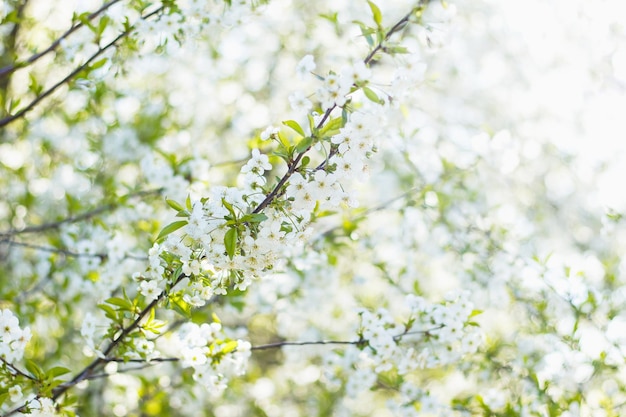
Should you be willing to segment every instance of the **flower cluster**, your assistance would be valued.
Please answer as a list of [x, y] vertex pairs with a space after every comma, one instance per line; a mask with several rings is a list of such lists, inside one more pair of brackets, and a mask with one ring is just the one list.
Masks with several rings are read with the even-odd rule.
[[163, 349], [166, 353], [169, 349], [175, 357], [179, 358], [184, 368], [192, 368], [194, 372], [193, 377], [196, 382], [213, 394], [218, 395], [224, 390], [229, 379], [234, 376], [242, 375], [245, 371], [250, 353], [250, 343], [242, 340], [234, 340], [227, 338], [219, 322], [197, 324], [189, 322], [182, 325], [180, 329], [172, 336]]
[[410, 294], [405, 297], [411, 314], [405, 323], [398, 324], [386, 309], [380, 309], [374, 314], [366, 310], [361, 311], [361, 338], [367, 341], [376, 372], [386, 371], [395, 366], [401, 375], [417, 369], [430, 368], [454, 362], [464, 355], [475, 352], [480, 343], [481, 334], [476, 327], [471, 325], [471, 318], [474, 312], [472, 303], [465, 296], [458, 294], [449, 294], [444, 303], [433, 304], [418, 296]]
[[[326, 359], [326, 379], [330, 385], [336, 384], [340, 376], [347, 369], [352, 369], [346, 384], [347, 397], [355, 397], [375, 386], [379, 375], [391, 372], [402, 377], [406, 376], [417, 370], [431, 369], [455, 362], [465, 355], [474, 353], [481, 343], [482, 334], [470, 319], [477, 313], [467, 298], [467, 294], [450, 293], [442, 303], [432, 303], [419, 296], [408, 294], [405, 299], [409, 312], [408, 318], [400, 323], [388, 310], [381, 308], [374, 312], [367, 310], [360, 310], [361, 323], [358, 331], [359, 341], [346, 351]], [[401, 407], [404, 411], [398, 415], [416, 416], [416, 410], [420, 408], [424, 411], [437, 409], [433, 398], [419, 390], [410, 390], [406, 385], [400, 385], [399, 390], [404, 398], [401, 402], [394, 402], [393, 408]]]
[[20, 328], [18, 319], [9, 309], [4, 309], [0, 311], [0, 357], [4, 362], [13, 363], [22, 359], [24, 354], [25, 347], [30, 340], [32, 335], [29, 327]]
[[32, 417], [51, 417], [59, 415], [57, 411], [55, 402], [51, 398], [40, 397], [39, 398], [35, 398], [28, 402], [28, 413], [18, 413], [18, 415], [26, 415]]
[[18, 319], [9, 309], [2, 309], [0, 313], [0, 390], [4, 391], [7, 387], [8, 398], [13, 404], [23, 399], [22, 387], [14, 382], [17, 375], [21, 372], [15, 367], [15, 363], [19, 361], [23, 358], [25, 348], [31, 337], [30, 327], [20, 328]]
[[[184, 301], [194, 306], [201, 306], [215, 294], [225, 294], [229, 286], [244, 291], [253, 279], [275, 268], [284, 253], [291, 253], [299, 247], [308, 233], [307, 228], [315, 211], [333, 209], [341, 206], [356, 207], [357, 201], [348, 186], [351, 179], [362, 179], [367, 170], [366, 161], [376, 149], [375, 142], [385, 124], [384, 112], [379, 111], [380, 104], [372, 104], [348, 115], [348, 120], [333, 130], [333, 134], [317, 139], [320, 145], [330, 147], [326, 159], [317, 168], [300, 167], [293, 172], [281, 188], [276, 188], [274, 198], [268, 197], [266, 174], [273, 169], [268, 156], [255, 148], [247, 163], [241, 169], [243, 188], [216, 186], [211, 189], [208, 196], [196, 201], [187, 200], [187, 208], [172, 201], [180, 216], [186, 218], [180, 232], [171, 234], [160, 244], [153, 247], [150, 253], [150, 268], [144, 273], [135, 275], [141, 293], [150, 301], [155, 300], [172, 280], [166, 278], [167, 267], [180, 266], [183, 274], [190, 278], [183, 281], [179, 288], [187, 288]], [[367, 74], [361, 63], [342, 71], [343, 76], [338, 81], [353, 84], [364, 81]], [[273, 139], [281, 146], [280, 131], [271, 126], [262, 133], [263, 139]], [[270, 203], [261, 213], [258, 208], [266, 198]], [[341, 117], [325, 122], [329, 124], [341, 122]], [[308, 152], [309, 146], [300, 152]], [[314, 140], [312, 132], [311, 147]]]

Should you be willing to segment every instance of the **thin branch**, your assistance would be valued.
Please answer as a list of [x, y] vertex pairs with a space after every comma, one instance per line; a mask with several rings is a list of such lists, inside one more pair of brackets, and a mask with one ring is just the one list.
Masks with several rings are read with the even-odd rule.
[[[85, 25], [82, 21], [75, 24], [52, 43], [49, 47], [38, 53], [34, 54], [24, 61], [15, 63], [4, 67], [0, 69], [0, 78], [8, 76], [17, 70], [25, 67], [35, 62], [43, 56], [57, 49], [64, 40], [77, 30]], [[109, 2], [104, 4], [97, 10], [87, 16], [87, 20], [91, 21], [113, 5], [122, 0], [112, 0]]]
[[[154, 300], [139, 313], [135, 320], [118, 335], [102, 353], [102, 357], [97, 358], [71, 380], [53, 390], [52, 400], [56, 400], [70, 388], [82, 381], [87, 379], [92, 376], [95, 370], [101, 365], [107, 362], [107, 356], [132, 332], [139, 327], [140, 322], [169, 294], [166, 289]], [[175, 287], [187, 275], [180, 274], [171, 286], [170, 289]]]
[[6, 361], [4, 358], [0, 357], [0, 362], [2, 362], [9, 370], [11, 372], [17, 375], [19, 375], [23, 377], [32, 381], [38, 381], [33, 377], [25, 372], [22, 371], [18, 368], [12, 364]]
[[[109, 255], [106, 253], [81, 253], [72, 251], [68, 249], [52, 247], [53, 246], [45, 246], [27, 243], [8, 239], [0, 240], [0, 244], [5, 243], [9, 246], [19, 246], [39, 251], [62, 254], [68, 257], [83, 258], [98, 258], [103, 261], [107, 259]], [[142, 261], [148, 260], [147, 256], [141, 256], [129, 254], [125, 254], [121, 259], [130, 259]]]
[[[354, 217], [357, 221], [365, 218], [371, 214], [385, 209], [395, 202], [408, 197], [418, 190], [418, 188], [413, 188], [376, 206], [371, 207], [360, 213]], [[323, 232], [322, 232], [315, 238], [310, 242], [315, 242], [329, 235], [336, 230], [340, 229], [343, 227], [338, 225], [329, 228]]]
[[[297, 169], [298, 165], [305, 154], [313, 147], [313, 142], [290, 163], [287, 171], [272, 190], [265, 198], [255, 209], [253, 213], [258, 214], [276, 198], [282, 193], [282, 188]], [[368, 54], [364, 60], [365, 65], [370, 63], [378, 51], [383, 50], [385, 43], [397, 32], [403, 29], [407, 24], [412, 16], [422, 5], [422, 1], [418, 1], [418, 6], [415, 7], [389, 30], [381, 42]], [[326, 110], [322, 118], [315, 128], [321, 129], [334, 109], [338, 107], [336, 103]], [[334, 153], [331, 150], [329, 157], [318, 166], [316, 170], [323, 168], [323, 167]]]
[[[17, 39], [20, 31], [22, 27], [21, 24], [24, 14], [24, 12], [30, 0], [24, 0], [16, 10], [17, 14], [17, 18], [15, 23], [6, 40], [4, 51], [5, 56], [8, 60], [11, 54], [16, 54]], [[0, 74], [0, 91], [6, 93], [7, 88], [9, 84], [10, 79], [2, 79]], [[3, 65], [5, 60], [6, 59], [0, 58], [0, 63], [1, 61]]]
[[108, 358], [104, 359], [106, 362], [127, 363], [149, 363], [156, 362], [154, 363], [173, 362], [177, 362], [181, 360], [178, 358], [163, 358], [141, 359], [134, 359], [114, 358]]
[[[0, 120], [0, 127], [3, 127], [20, 118], [33, 109], [37, 104], [57, 90], [58, 88], [72, 80], [75, 76], [85, 69], [98, 57], [109, 49], [117, 44], [121, 40], [130, 34], [135, 29], [134, 25], [128, 29], [124, 31], [114, 39], [95, 53], [86, 61], [61, 80], [36, 97], [36, 98], [23, 108], [16, 113]], [[146, 15], [141, 17], [142, 20], [147, 19], [163, 10], [164, 6], [163, 6]]]
[[322, 340], [322, 341], [296, 342], [278, 342], [262, 345], [251, 347], [251, 350], [262, 350], [280, 348], [286, 346], [294, 346], [317, 345], [357, 345], [367, 343], [367, 340], [346, 341]]
[[[0, 237], [9, 237], [26, 233], [36, 233], [57, 228], [64, 224], [77, 222], [89, 219], [107, 211], [112, 210], [119, 206], [122, 203], [116, 202], [114, 203], [109, 203], [97, 208], [75, 216], [71, 216], [58, 221], [46, 223], [36, 226], [30, 226], [20, 229], [12, 229], [5, 231], [0, 231]], [[131, 193], [121, 197], [120, 200], [161, 193], [163, 189], [155, 189], [153, 190], [144, 190]]]
[[[102, 357], [98, 357], [66, 383], [55, 388], [52, 392], [52, 400], [56, 400], [72, 387], [84, 380], [109, 376], [106, 374], [95, 374], [96, 369], [106, 363], [114, 360], [107, 356], [116, 349], [128, 335], [138, 328], [141, 321], [169, 294], [167, 289], [141, 311], [133, 322], [119, 333], [102, 353]], [[296, 170], [305, 153], [311, 149], [312, 144], [291, 162], [287, 171], [274, 188], [255, 209], [252, 213], [259, 213], [266, 207], [281, 193], [281, 189]], [[291, 346], [320, 345], [357, 345], [369, 342], [362, 338], [355, 341], [339, 341], [327, 340], [307, 342], [279, 342], [252, 347], [251, 350], [261, 350]], [[5, 125], [21, 116], [62, 84], [79, 72], [82, 68], [71, 74], [59, 84], [47, 91], [36, 99], [24, 109], [5, 122], [6, 118], [0, 121], [0, 127]], [[389, 39], [391, 35], [403, 27], [417, 8], [413, 8], [411, 12], [390, 29], [384, 39], [365, 59], [365, 64], [369, 63], [376, 52], [383, 48], [383, 42]], [[71, 218], [55, 223], [50, 226], [43, 225], [24, 229], [16, 233], [21, 233], [45, 230], [76, 219]], [[123, 33], [93, 56], [81, 67], [85, 68], [96, 57], [129, 33], [131, 29]], [[317, 126], [319, 130], [328, 119], [337, 105], [335, 104], [327, 109]], [[398, 342], [404, 335], [421, 333], [426, 334], [435, 329], [424, 331], [406, 331], [392, 338]], [[21, 411], [27, 406], [23, 405], [9, 412], [4, 416], [9, 416]], [[174, 288], [186, 275], [180, 274], [170, 288]], [[150, 362], [159, 362], [174, 361], [174, 358], [163, 358], [159, 361], [156, 357]], [[163, 9], [162, 7], [142, 18], [147, 18]], [[104, 207], [95, 210], [103, 211]]]
[[364, 62], [367, 66], [373, 59], [376, 53], [384, 48], [384, 43], [386, 43], [391, 37], [393, 35], [406, 27], [411, 17], [421, 8], [424, 1], [420, 0], [417, 6], [415, 7], [408, 13], [389, 30], [382, 41], [370, 52], [364, 60]]

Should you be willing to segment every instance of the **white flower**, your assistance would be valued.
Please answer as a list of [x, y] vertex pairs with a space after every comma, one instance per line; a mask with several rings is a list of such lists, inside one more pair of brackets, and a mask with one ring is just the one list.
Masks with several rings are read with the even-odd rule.
[[342, 84], [346, 84], [350, 86], [354, 84], [362, 84], [368, 81], [371, 76], [371, 72], [369, 68], [362, 61], [358, 61], [351, 66], [343, 67], [341, 71], [341, 80]]
[[263, 141], [269, 140], [269, 139], [274, 137], [278, 132], [278, 128], [276, 128], [273, 126], [268, 126], [260, 135], [260, 139]]
[[290, 104], [292, 109], [299, 112], [306, 112], [312, 108], [312, 104], [310, 100], [305, 96], [303, 92], [299, 91], [295, 91], [297, 92], [292, 93], [289, 97]]
[[23, 396], [21, 388], [19, 385], [13, 385], [8, 389], [8, 393], [12, 402], [16, 402], [20, 400]]
[[151, 302], [156, 299], [157, 299], [161, 292], [161, 290], [158, 286], [158, 282], [155, 280], [150, 280], [148, 281], [144, 281], [140, 283], [139, 289], [141, 294], [145, 296], [147, 301]]
[[296, 72], [299, 78], [302, 79], [316, 68], [316, 64], [315, 64], [313, 56], [309, 54], [303, 57], [297, 65], [296, 68]]
[[5, 309], [0, 312], [0, 338], [6, 343], [16, 339], [20, 333], [19, 322], [17, 318], [13, 314], [9, 309]]
[[257, 175], [262, 175], [267, 170], [271, 170], [272, 166], [269, 162], [268, 156], [260, 153], [259, 149], [252, 149], [252, 157], [241, 169], [241, 173], [253, 173]]

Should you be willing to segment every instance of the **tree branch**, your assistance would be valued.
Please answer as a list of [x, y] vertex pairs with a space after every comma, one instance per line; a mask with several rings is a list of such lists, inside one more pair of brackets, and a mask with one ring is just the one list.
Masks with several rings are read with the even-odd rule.
[[[18, 246], [44, 252], [56, 253], [64, 255], [68, 257], [81, 258], [99, 258], [103, 261], [107, 259], [109, 255], [106, 253], [81, 253], [72, 251], [68, 249], [32, 244], [26, 242], [22, 242], [9, 239], [2, 239], [0, 243], [5, 243], [9, 246]], [[122, 259], [130, 259], [144, 261], [149, 259], [145, 256], [139, 256], [126, 253]]]
[[[20, 118], [30, 111], [44, 99], [50, 95], [60, 87], [73, 79], [78, 74], [85, 69], [98, 57], [110, 48], [114, 46], [122, 39], [129, 35], [136, 28], [132, 26], [96, 52], [86, 61], [61, 80], [36, 97], [36, 98], [23, 108], [16, 113], [0, 120], [0, 127], [3, 127]], [[141, 17], [142, 20], [147, 19], [163, 10], [164, 6], [163, 6], [146, 15]]]
[[[85, 25], [82, 21], [75, 24], [52, 43], [49, 47], [42, 51], [34, 54], [24, 61], [22, 62], [16, 62], [0, 69], [0, 78], [8, 76], [17, 70], [25, 67], [35, 62], [43, 56], [57, 49], [63, 40], [70, 36], [74, 32]], [[113, 5], [122, 0], [112, 0], [103, 5], [97, 10], [87, 16], [87, 20], [91, 21]], [[26, 4], [26, 1], [22, 4]]]
[[[75, 216], [71, 216], [58, 221], [46, 223], [36, 226], [30, 226], [20, 229], [12, 229], [5, 231], [0, 231], [0, 237], [10, 237], [26, 233], [37, 233], [51, 229], [55, 229], [66, 223], [74, 223], [94, 217], [104, 212], [115, 209], [117, 207], [122, 203], [116, 202], [114, 203], [109, 203], [97, 208]], [[163, 189], [155, 189], [153, 190], [143, 190], [131, 193], [121, 197], [120, 200], [161, 193]]]
[[[252, 213], [256, 214], [260, 212], [266, 207], [277, 197], [281, 194], [282, 188], [297, 169], [300, 162], [303, 157], [311, 148], [313, 143], [302, 152], [289, 164], [287, 172], [283, 176], [272, 190], [265, 198], [255, 209]], [[364, 58], [364, 63], [367, 65], [372, 61], [376, 53], [383, 49], [386, 42], [397, 32], [403, 29], [407, 24], [414, 13], [422, 7], [423, 0], [420, 0], [416, 6], [400, 20], [387, 32], [382, 41], [378, 43], [374, 49]], [[322, 128], [332, 112], [338, 106], [334, 104], [326, 110], [322, 118], [315, 128], [319, 129]], [[322, 169], [327, 162], [336, 152], [331, 151], [329, 157], [318, 166], [316, 170]]]

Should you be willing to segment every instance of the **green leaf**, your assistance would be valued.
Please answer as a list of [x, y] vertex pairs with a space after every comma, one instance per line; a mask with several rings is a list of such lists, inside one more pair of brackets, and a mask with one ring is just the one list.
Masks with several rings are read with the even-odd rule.
[[25, 359], [25, 366], [27, 371], [38, 380], [42, 380], [45, 376], [45, 373], [42, 368], [33, 361], [29, 359]]
[[468, 318], [470, 318], [474, 317], [483, 313], [483, 310], [481, 310], [473, 309], [471, 313]]
[[292, 120], [287, 120], [289, 121], [283, 121], [282, 123], [295, 131], [302, 136], [305, 136], [305, 133], [301, 126], [296, 122]]
[[380, 99], [374, 91], [369, 88], [365, 86], [361, 88], [363, 89], [363, 91], [367, 98], [373, 102], [380, 104], [382, 104], [384, 101]]
[[183, 211], [184, 209], [184, 207], [176, 201], [172, 200], [166, 198], [166, 202], [169, 206], [175, 210], [179, 211]]
[[188, 222], [185, 220], [179, 220], [181, 221], [176, 221], [164, 227], [159, 234], [156, 240], [158, 241], [162, 239], [173, 232], [181, 228], [187, 224]]
[[97, 35], [100, 36], [101, 36], [110, 21], [110, 19], [108, 16], [104, 15], [100, 20], [98, 23], [97, 30]]
[[387, 46], [385, 50], [388, 54], [392, 55], [399, 54], [405, 54], [409, 53], [408, 48], [405, 47], [400, 45], [393, 45], [391, 46]]
[[234, 340], [232, 340], [222, 344], [220, 352], [224, 354], [227, 354], [234, 351], [238, 346], [238, 342]]
[[320, 136], [324, 136], [327, 133], [334, 130], [340, 129], [344, 125], [344, 121], [342, 117], [337, 117], [332, 119], [322, 128], [320, 132]]
[[58, 366], [50, 369], [46, 374], [48, 378], [55, 378], [57, 377], [71, 372], [71, 370], [67, 368]]
[[33, 74], [29, 74], [29, 76], [30, 81], [29, 86], [29, 90], [35, 94], [35, 95], [39, 95], [43, 90], [43, 86], [39, 84], [37, 80]]
[[105, 65], [108, 60], [108, 58], [104, 58], [97, 61], [96, 61], [90, 65], [90, 70], [95, 70]]
[[222, 199], [222, 204], [229, 212], [233, 218], [234, 220], [236, 217], [236, 213], [235, 213], [233, 205], [228, 202], [223, 198]]
[[295, 148], [296, 152], [301, 153], [302, 153], [308, 150], [311, 145], [313, 141], [313, 137], [305, 137], [297, 144]]
[[221, 321], [218, 315], [214, 312], [212, 312], [212, 316], [211, 314], [214, 323], [219, 323], [217, 324], [221, 323]]
[[125, 310], [131, 310], [133, 306], [132, 307], [132, 303], [128, 300], [121, 298], [116, 297], [112, 297], [108, 299], [107, 298], [106, 303], [120, 307]]
[[169, 299], [175, 311], [176, 311], [183, 316], [187, 318], [191, 318], [191, 305], [184, 301], [181, 296], [173, 296], [169, 298]]
[[229, 229], [226, 233], [224, 237], [224, 244], [226, 248], [226, 252], [230, 259], [233, 259], [236, 250], [237, 240], [237, 233], [238, 235], [237, 229], [233, 227]]
[[368, 3], [372, 12], [374, 21], [379, 28], [382, 26], [382, 15], [380, 10], [377, 5], [372, 2], [368, 0]]
[[113, 320], [117, 320], [118, 316], [117, 311], [113, 309], [110, 305], [106, 304], [99, 304], [96, 306], [106, 312], [105, 313], [106, 317], [107, 317]]
[[0, 406], [2, 406], [6, 401], [9, 397], [9, 393], [7, 392], [0, 392]]
[[191, 203], [190, 194], [188, 194], [186, 200], [186, 205], [188, 211], [189, 209], [190, 213], [193, 209], [193, 207]]
[[242, 222], [257, 223], [259, 223], [267, 219], [266, 215], [262, 213], [252, 213], [250, 214], [244, 215], [241, 219]]

